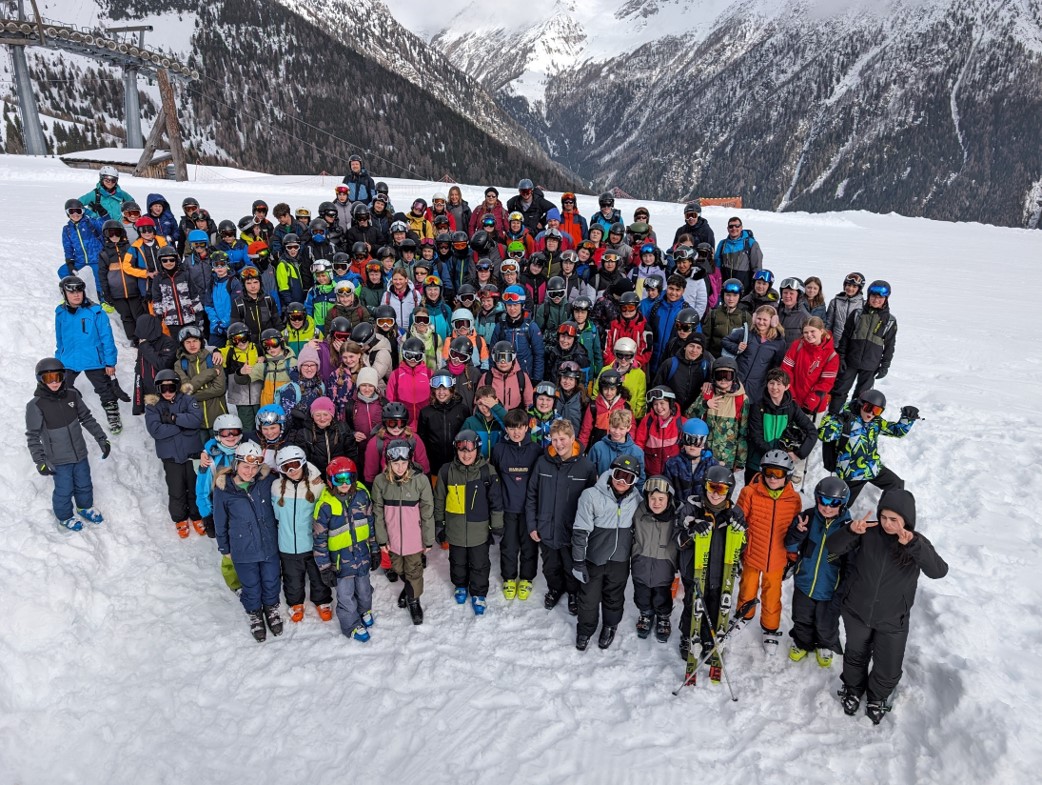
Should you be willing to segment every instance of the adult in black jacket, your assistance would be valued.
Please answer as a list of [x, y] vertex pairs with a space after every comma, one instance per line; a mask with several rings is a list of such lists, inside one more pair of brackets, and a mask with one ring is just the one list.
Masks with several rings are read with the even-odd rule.
[[681, 411], [685, 411], [696, 400], [704, 384], [711, 380], [711, 371], [714, 358], [704, 350], [705, 337], [701, 334], [691, 334], [674, 354], [665, 358], [660, 364], [653, 382], [648, 384], [648, 389], [657, 386], [668, 386], [675, 394]]
[[696, 202], [689, 202], [684, 209], [684, 223], [676, 230], [673, 244], [674, 248], [684, 234], [691, 237], [695, 246], [701, 243], [707, 243], [714, 248], [716, 247], [715, 236], [713, 231], [706, 220], [701, 215], [701, 205]]
[[867, 693], [866, 713], [877, 725], [888, 709], [887, 701], [901, 678], [903, 658], [909, 629], [909, 614], [914, 601], [920, 572], [933, 579], [944, 578], [949, 568], [927, 538], [915, 530], [916, 512], [914, 496], [905, 489], [890, 489], [881, 496], [877, 511], [877, 521], [869, 521], [867, 515], [842, 527], [828, 537], [826, 542], [830, 555], [850, 554], [848, 569], [839, 592], [843, 596], [842, 613], [846, 635], [841, 695], [846, 713], [852, 715], [857, 711], [861, 696]]
[[463, 423], [470, 415], [472, 409], [465, 404], [459, 392], [455, 390], [455, 379], [446, 370], [439, 370], [432, 378], [432, 382], [452, 379], [452, 387], [435, 388], [431, 403], [420, 410], [417, 426], [417, 434], [426, 449], [430, 466], [439, 467], [455, 458], [454, 438], [462, 429]]
[[571, 544], [573, 527], [581, 493], [596, 483], [597, 477], [596, 470], [591, 461], [581, 454], [571, 423], [566, 420], [558, 420], [551, 427], [551, 444], [537, 461], [532, 471], [526, 495], [525, 515], [529, 536], [539, 544], [543, 560], [543, 572], [548, 588], [543, 605], [549, 610], [556, 606], [563, 594], [567, 591], [569, 613], [578, 614], [578, 582], [572, 574]]
[[508, 200], [507, 205], [507, 213], [520, 212], [523, 217], [523, 225], [527, 227], [534, 236], [545, 228], [545, 217], [548, 210], [555, 208], [555, 205], [544, 197], [542, 190], [534, 188], [531, 180], [523, 179], [518, 184], [519, 193]]
[[890, 285], [886, 281], [876, 280], [869, 285], [867, 303], [861, 310], [850, 314], [844, 327], [841, 340], [836, 350], [842, 360], [832, 392], [829, 408], [829, 414], [838, 414], [846, 403], [848, 394], [854, 388], [852, 399], [856, 400], [864, 392], [872, 388], [875, 380], [886, 377], [894, 354], [897, 330], [897, 321], [889, 312]]
[[161, 370], [173, 368], [178, 347], [176, 341], [162, 332], [162, 319], [148, 314], [143, 314], [137, 318], [135, 332], [138, 352], [135, 367], [133, 403], [132, 414], [143, 415], [145, 407], [145, 395], [159, 395], [154, 382], [156, 373]]

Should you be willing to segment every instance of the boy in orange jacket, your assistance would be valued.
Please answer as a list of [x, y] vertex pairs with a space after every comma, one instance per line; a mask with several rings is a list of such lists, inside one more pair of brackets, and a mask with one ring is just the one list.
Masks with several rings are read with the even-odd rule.
[[760, 617], [765, 655], [772, 656], [777, 653], [782, 635], [779, 630], [782, 608], [782, 583], [789, 556], [785, 547], [785, 536], [793, 519], [802, 510], [802, 499], [790, 480], [795, 466], [791, 458], [785, 451], [775, 449], [767, 452], [760, 461], [760, 472], [742, 489], [737, 503], [747, 521], [747, 540], [738, 601], [739, 606], [760, 594]]

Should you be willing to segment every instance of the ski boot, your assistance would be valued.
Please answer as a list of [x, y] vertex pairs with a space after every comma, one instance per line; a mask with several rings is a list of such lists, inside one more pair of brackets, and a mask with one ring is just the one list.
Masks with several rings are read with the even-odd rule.
[[777, 654], [782, 636], [781, 632], [777, 630], [762, 630], [762, 644], [765, 655], [769, 657], [773, 657]]
[[505, 600], [511, 600], [515, 599], [517, 595], [518, 583], [516, 580], [511, 579], [504, 581], [502, 590]]
[[476, 616], [481, 616], [485, 613], [486, 607], [486, 598], [483, 596], [471, 596], [471, 602], [473, 611]]
[[247, 613], [250, 626], [251, 633], [257, 642], [264, 642], [266, 639], [266, 631], [264, 617], [261, 611]]
[[685, 661], [689, 658], [690, 652], [690, 639], [686, 636], [682, 636], [679, 643], [679, 648], [680, 658]]
[[844, 685], [837, 693], [840, 698], [845, 714], [849, 716], [854, 716], [857, 712], [860, 705], [860, 696], [851, 687]]
[[586, 651], [588, 647], [590, 639], [590, 636], [581, 634], [577, 634], [575, 647], [579, 651]]
[[188, 539], [190, 532], [188, 520], [176, 521], [175, 525], [179, 538], [184, 539]]
[[80, 531], [83, 527], [83, 523], [75, 517], [71, 517], [64, 520], [58, 520], [57, 522], [58, 526], [66, 530], [75, 532]]
[[192, 519], [191, 522], [193, 528], [199, 536], [207, 536], [207, 532], [206, 528], [202, 519]]
[[316, 609], [321, 621], [326, 622], [331, 621], [333, 617], [333, 611], [330, 603], [316, 605]]
[[403, 588], [399, 595], [397, 599], [397, 607], [402, 608], [407, 608], [407, 603], [408, 597], [407, 588]]
[[651, 614], [642, 611], [641, 610], [636, 625], [636, 631], [639, 638], [644, 639], [648, 638], [652, 629], [653, 620]]
[[567, 605], [568, 613], [573, 616], [578, 616], [578, 597], [577, 593], [568, 593]]
[[617, 629], [617, 626], [603, 626], [598, 639], [598, 647], [603, 650], [609, 648], [614, 641]]
[[832, 665], [833, 653], [830, 649], [818, 648], [816, 651], [816, 659], [819, 666], [823, 668], [828, 668]]
[[419, 598], [409, 598], [407, 602], [413, 625], [420, 626], [423, 622], [424, 616], [422, 607], [421, 607]]
[[276, 637], [281, 635], [283, 631], [283, 622], [280, 615], [278, 602], [276, 604], [263, 607], [265, 620], [269, 629]]
[[892, 710], [892, 700], [895, 694], [891, 693], [889, 697], [885, 699], [876, 701], [871, 700], [866, 703], [866, 714], [874, 725], [879, 725], [885, 715]]
[[454, 598], [457, 604], [461, 605], [466, 603], [468, 592], [465, 587], [457, 587], [454, 592]]
[[291, 605], [290, 612], [290, 619], [292, 623], [299, 623], [304, 619], [305, 609], [303, 604]]
[[77, 509], [77, 513], [81, 519], [94, 524], [102, 524], [104, 521], [102, 514], [93, 507], [88, 508], [81, 508]]
[[119, 409], [119, 403], [115, 400], [102, 403], [102, 407], [105, 411], [110, 431], [114, 435], [118, 435], [122, 430], [122, 424]]
[[556, 589], [549, 589], [544, 596], [544, 608], [548, 610], [554, 609], [561, 599], [562, 592]]
[[667, 643], [671, 635], [671, 622], [669, 616], [658, 616], [656, 620], [655, 633], [656, 640], [661, 643]]
[[355, 627], [350, 636], [355, 640], [363, 643], [369, 641], [371, 637], [370, 634], [363, 624]]
[[114, 306], [107, 302], [103, 302], [100, 304], [103, 310], [107, 314], [112, 314], [116, 310]]
[[800, 662], [808, 656], [808, 650], [802, 648], [794, 642], [790, 646], [789, 655], [789, 659], [794, 662]]
[[522, 601], [527, 601], [531, 595], [532, 589], [532, 582], [525, 580], [518, 581], [517, 598]]
[[368, 610], [362, 614], [361, 617], [363, 624], [366, 628], [371, 628], [375, 623], [375, 618], [371, 610]]

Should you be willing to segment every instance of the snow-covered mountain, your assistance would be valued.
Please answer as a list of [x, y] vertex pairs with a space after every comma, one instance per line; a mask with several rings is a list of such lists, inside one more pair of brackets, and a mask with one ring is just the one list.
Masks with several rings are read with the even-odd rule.
[[714, 0], [538, 0], [489, 11], [487, 3], [457, 1], [443, 6], [439, 28], [416, 0], [386, 0], [396, 16], [449, 55], [453, 62], [481, 80], [559, 161], [589, 180], [648, 197], [677, 199], [738, 194], [750, 205], [766, 209], [834, 209], [847, 207], [1036, 227], [1042, 210], [1042, 36], [1042, 3], [1037, 0], [888, 0], [869, 4], [843, 0], [747, 0], [737, 3]]

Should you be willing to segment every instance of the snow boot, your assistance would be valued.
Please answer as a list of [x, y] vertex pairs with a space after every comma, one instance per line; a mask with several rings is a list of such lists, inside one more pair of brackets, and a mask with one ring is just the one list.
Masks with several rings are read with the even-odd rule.
[[463, 587], [457, 587], [454, 592], [454, 598], [457, 604], [461, 605], [466, 603], [467, 598], [468, 594], [467, 589]]
[[568, 593], [567, 605], [568, 613], [573, 616], [578, 616], [578, 597], [577, 593]]
[[178, 536], [182, 539], [188, 539], [190, 532], [188, 520], [183, 520], [174, 523], [177, 531]]
[[844, 685], [837, 693], [840, 698], [845, 714], [849, 716], [854, 716], [857, 712], [860, 705], [860, 696], [851, 687]]
[[333, 617], [333, 611], [330, 603], [320, 604], [315, 606], [321, 621], [326, 622], [331, 621]]
[[102, 514], [93, 507], [88, 508], [81, 508], [77, 509], [77, 513], [81, 519], [94, 524], [102, 524], [104, 521]]
[[371, 610], [368, 610], [362, 614], [361, 617], [363, 624], [366, 628], [370, 628], [375, 624], [375, 619]]
[[75, 532], [80, 531], [83, 527], [83, 522], [75, 517], [71, 517], [65, 520], [60, 520], [56, 522], [60, 527], [66, 530]]
[[262, 642], [266, 640], [266, 631], [264, 617], [261, 611], [247, 613], [250, 626], [250, 630], [254, 638], [258, 642]]
[[544, 609], [551, 610], [556, 607], [560, 600], [562, 595], [561, 591], [554, 589], [549, 589], [544, 596]]
[[769, 657], [773, 657], [777, 654], [782, 636], [781, 632], [777, 630], [762, 630], [762, 644], [765, 655]]
[[117, 435], [122, 431], [122, 425], [119, 410], [119, 405], [118, 401], [114, 400], [103, 403], [102, 407], [105, 411], [110, 431], [112, 434]]
[[610, 647], [615, 638], [617, 627], [615, 626], [604, 626], [601, 630], [598, 641], [598, 647], [603, 650]]
[[502, 591], [505, 599], [508, 600], [512, 600], [516, 598], [517, 595], [518, 581], [511, 579], [509, 580], [504, 580]]
[[522, 580], [518, 582], [517, 594], [517, 598], [522, 601], [527, 601], [531, 595], [532, 589], [532, 581]]
[[481, 616], [485, 613], [486, 607], [486, 598], [483, 596], [471, 596], [471, 602], [473, 611], [476, 616]]
[[402, 608], [406, 608], [408, 599], [407, 588], [403, 588], [399, 595], [397, 599], [397, 607]]
[[644, 639], [648, 638], [652, 630], [653, 620], [651, 614], [640, 610], [636, 626], [636, 631], [639, 638]]
[[577, 634], [575, 647], [579, 651], [586, 651], [588, 647], [590, 639], [590, 636], [581, 634]]
[[291, 605], [290, 612], [290, 620], [294, 623], [299, 623], [304, 619], [305, 609], [303, 604]]
[[819, 666], [823, 668], [828, 668], [832, 665], [833, 653], [830, 649], [818, 648], [816, 651], [816, 659]]
[[657, 616], [656, 622], [655, 633], [656, 640], [661, 643], [667, 643], [671, 635], [671, 622], [669, 616]]
[[371, 637], [370, 634], [363, 624], [359, 626], [355, 627], [350, 636], [355, 640], [363, 643], [369, 641]]
[[413, 624], [417, 626], [422, 624], [424, 619], [423, 610], [420, 604], [419, 598], [408, 598], [408, 606]]
[[193, 528], [199, 536], [207, 536], [207, 531], [202, 519], [192, 519], [191, 523]]
[[799, 662], [808, 656], [808, 650], [801, 648], [795, 642], [791, 644], [789, 652], [789, 659], [794, 662]]
[[283, 622], [280, 615], [278, 602], [276, 604], [264, 607], [264, 616], [268, 627], [274, 636], [280, 636], [283, 631]]

